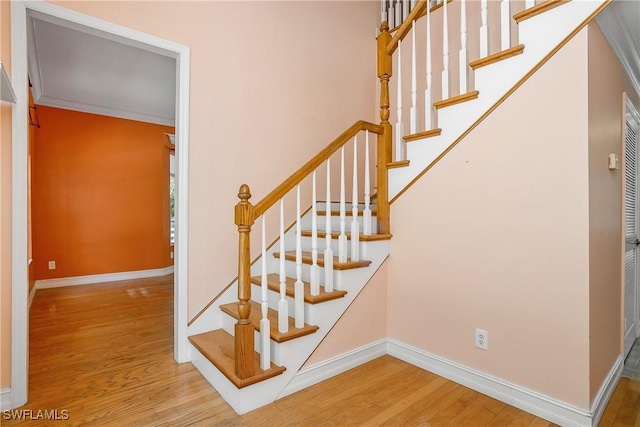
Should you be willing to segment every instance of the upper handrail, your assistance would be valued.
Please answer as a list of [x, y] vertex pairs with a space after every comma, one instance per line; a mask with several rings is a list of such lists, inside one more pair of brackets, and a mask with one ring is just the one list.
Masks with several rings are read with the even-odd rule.
[[383, 134], [384, 130], [382, 126], [360, 120], [355, 123], [333, 141], [266, 196], [254, 206], [254, 218], [257, 218], [263, 214], [272, 206], [283, 197], [306, 177], [320, 166], [326, 160], [360, 131], [367, 130], [376, 134]]
[[418, 0], [418, 2], [411, 11], [407, 17], [400, 26], [398, 26], [392, 38], [387, 46], [387, 54], [392, 55], [398, 47], [398, 42], [404, 39], [411, 29], [413, 21], [419, 18], [426, 8], [428, 1], [426, 0]]

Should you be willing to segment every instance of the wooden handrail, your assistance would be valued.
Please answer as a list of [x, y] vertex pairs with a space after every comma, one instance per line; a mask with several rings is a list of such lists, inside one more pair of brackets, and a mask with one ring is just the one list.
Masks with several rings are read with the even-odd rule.
[[404, 39], [404, 38], [409, 32], [412, 26], [414, 20], [418, 19], [418, 18], [426, 8], [427, 4], [427, 0], [418, 0], [418, 2], [411, 11], [408, 16], [400, 26], [398, 26], [386, 49], [388, 55], [392, 55], [398, 47], [398, 42]]
[[255, 205], [254, 218], [258, 218], [263, 214], [271, 207], [324, 162], [341, 147], [345, 144], [360, 131], [367, 130], [376, 134], [382, 134], [384, 131], [382, 126], [364, 121], [358, 121], [349, 128], [293, 174]]

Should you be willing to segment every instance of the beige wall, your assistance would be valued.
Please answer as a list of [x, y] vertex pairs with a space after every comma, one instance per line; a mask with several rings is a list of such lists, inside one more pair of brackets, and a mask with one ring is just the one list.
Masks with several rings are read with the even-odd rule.
[[370, 280], [349, 308], [334, 326], [330, 332], [305, 363], [306, 367], [345, 353], [354, 349], [358, 348], [387, 337], [387, 317], [386, 313], [387, 289], [387, 279], [388, 273], [387, 262], [385, 261]]
[[[589, 408], [589, 252], [587, 116], [587, 32], [583, 30], [420, 180], [392, 205], [392, 249], [389, 261], [388, 304], [388, 333], [390, 337], [469, 367], [582, 408]], [[474, 328], [486, 329], [489, 333], [489, 351], [474, 348]]]
[[[11, 386], [11, 139], [11, 104], [0, 102], [0, 312], [1, 329], [0, 376], [0, 390]], [[10, 2], [2, 0], [0, 4], [0, 58], [10, 77], [11, 69]]]
[[[588, 70], [589, 134], [589, 257], [590, 261], [589, 282], [590, 304], [589, 308], [590, 362], [590, 398], [593, 400], [622, 349], [621, 344], [622, 331], [621, 318], [622, 283], [623, 277], [621, 269], [623, 248], [622, 244], [623, 234], [622, 192], [623, 170], [610, 171], [607, 166], [607, 157], [609, 153], [619, 154], [622, 162], [623, 149], [622, 145], [624, 120], [623, 113], [623, 91], [633, 92], [618, 61], [597, 25], [593, 24], [589, 26]], [[638, 106], [637, 95], [632, 98]]]
[[62, 6], [171, 40], [191, 47], [189, 258], [189, 317], [193, 316], [237, 275], [237, 233], [232, 214], [239, 186], [243, 183], [250, 184], [255, 203], [357, 119], [373, 120], [373, 106], [375, 102], [375, 40], [372, 32], [379, 18], [379, 2], [57, 2]]

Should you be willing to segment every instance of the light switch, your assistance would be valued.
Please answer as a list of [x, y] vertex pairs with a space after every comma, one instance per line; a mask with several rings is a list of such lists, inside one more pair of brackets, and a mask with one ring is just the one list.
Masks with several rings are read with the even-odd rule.
[[619, 158], [617, 154], [613, 153], [610, 153], [608, 157], [608, 168], [611, 170], [618, 170], [620, 166], [619, 162]]

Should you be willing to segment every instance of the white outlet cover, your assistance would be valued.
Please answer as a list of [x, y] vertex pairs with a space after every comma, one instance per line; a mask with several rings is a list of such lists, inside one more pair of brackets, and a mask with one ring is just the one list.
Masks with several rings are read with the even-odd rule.
[[475, 333], [475, 345], [476, 347], [484, 350], [488, 350], [488, 331], [476, 328]]

